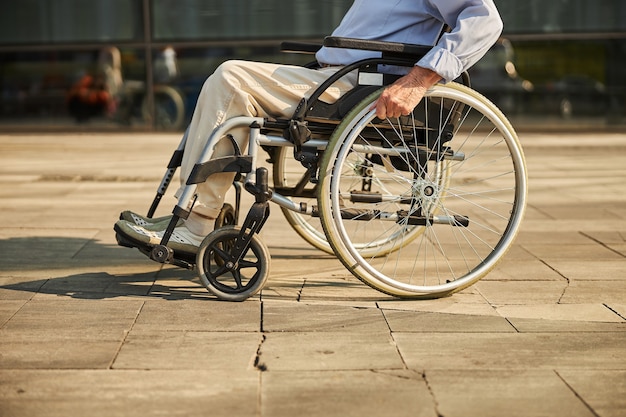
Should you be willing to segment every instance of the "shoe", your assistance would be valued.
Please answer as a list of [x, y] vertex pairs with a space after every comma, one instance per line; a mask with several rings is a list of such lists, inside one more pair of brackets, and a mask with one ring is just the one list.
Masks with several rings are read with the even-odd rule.
[[[141, 247], [151, 247], [160, 244], [168, 224], [164, 222], [160, 224], [149, 227], [143, 227], [125, 220], [120, 220], [115, 224], [114, 229], [120, 237], [127, 243]], [[195, 255], [198, 251], [200, 245], [204, 238], [204, 236], [197, 235], [188, 230], [183, 224], [174, 228], [174, 230], [167, 244], [174, 252], [179, 252], [186, 255]]]
[[172, 215], [163, 216], [161, 217], [151, 218], [144, 216], [140, 215], [129, 210], [127, 210], [120, 213], [119, 219], [124, 220], [142, 227], [149, 226], [171, 220]]

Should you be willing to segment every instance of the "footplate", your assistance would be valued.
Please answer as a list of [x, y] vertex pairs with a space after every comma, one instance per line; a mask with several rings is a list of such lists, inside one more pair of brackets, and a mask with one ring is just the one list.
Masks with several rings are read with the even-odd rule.
[[137, 241], [121, 233], [116, 226], [114, 228], [116, 232], [116, 240], [119, 246], [138, 249], [143, 254], [152, 260], [161, 263], [168, 263], [180, 267], [191, 270], [194, 268], [196, 255], [194, 254], [174, 251], [165, 245], [157, 244], [158, 245], [146, 244], [147, 243]]

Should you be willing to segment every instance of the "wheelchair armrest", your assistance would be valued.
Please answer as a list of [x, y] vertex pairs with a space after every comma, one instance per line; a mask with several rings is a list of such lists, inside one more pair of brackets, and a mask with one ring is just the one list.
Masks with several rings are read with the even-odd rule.
[[389, 56], [409, 58], [421, 58], [432, 49], [432, 46], [409, 44], [393, 42], [366, 40], [352, 38], [334, 37], [329, 36], [324, 39], [324, 46], [329, 47], [375, 51], [382, 52], [384, 56]]
[[312, 43], [289, 41], [285, 41], [281, 43], [281, 51], [284, 52], [298, 53], [309, 54], [315, 54], [321, 47], [321, 45], [317, 43]]

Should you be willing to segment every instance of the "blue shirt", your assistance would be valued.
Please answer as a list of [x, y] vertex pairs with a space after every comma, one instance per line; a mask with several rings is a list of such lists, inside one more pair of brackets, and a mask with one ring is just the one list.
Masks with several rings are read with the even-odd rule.
[[[435, 71], [447, 81], [455, 80], [464, 71], [479, 60], [497, 40], [502, 30], [502, 22], [493, 0], [355, 0], [338, 27], [333, 31], [333, 36], [435, 46], [416, 65]], [[317, 53], [316, 58], [320, 63], [334, 65], [346, 65], [360, 59], [378, 56], [375, 52], [324, 47]], [[452, 29], [439, 38], [445, 23]]]

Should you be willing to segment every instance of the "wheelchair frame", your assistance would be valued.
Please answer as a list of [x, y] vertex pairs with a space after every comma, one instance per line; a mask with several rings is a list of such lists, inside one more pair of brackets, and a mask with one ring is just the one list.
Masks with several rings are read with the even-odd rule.
[[[317, 88], [311, 96], [303, 99], [290, 119], [273, 119], [254, 117], [236, 117], [226, 121], [213, 131], [200, 157], [186, 181], [186, 186], [173, 210], [173, 216], [159, 245], [138, 248], [155, 261], [198, 270], [203, 284], [220, 299], [240, 302], [262, 289], [268, 274], [269, 253], [257, 235], [269, 215], [269, 201], [297, 215], [319, 217], [330, 249], [353, 274], [377, 290], [400, 297], [429, 298], [449, 295], [474, 283], [490, 270], [511, 245], [523, 216], [527, 188], [524, 157], [513, 129], [496, 107], [468, 88], [458, 87], [464, 102], [456, 101], [455, 97], [442, 99], [435, 111], [448, 113], [446, 121], [430, 128], [427, 121], [432, 110], [425, 105], [425, 124], [420, 127], [422, 139], [409, 147], [402, 138], [417, 132], [414, 119], [412, 132], [399, 122], [378, 128], [370, 111], [361, 104], [399, 77], [378, 72], [379, 65], [412, 67], [431, 47], [394, 43], [329, 37], [324, 40], [324, 46], [379, 51], [382, 56], [356, 62], [340, 69]], [[449, 184], [448, 164], [452, 161], [465, 161], [466, 155], [445, 145], [455, 137], [454, 124], [470, 114], [463, 114], [466, 106], [488, 113], [496, 131], [503, 132], [504, 141], [513, 161], [514, 189], [509, 218], [496, 244], [489, 243], [488, 251], [471, 271], [462, 276], [434, 286], [397, 282], [376, 259], [401, 249], [436, 223], [466, 229], [471, 221], [469, 217], [456, 212], [439, 213]], [[206, 237], [195, 257], [175, 253], [167, 245], [178, 220], [189, 216], [195, 200], [196, 185], [218, 172], [236, 172], [236, 202], [231, 214], [231, 227], [218, 229]], [[415, 170], [411, 175], [393, 177], [389, 182], [400, 180], [412, 184], [407, 195], [398, 203], [408, 205], [408, 209], [389, 213], [365, 208], [347, 215], [338, 182], [350, 176], [343, 174], [333, 158], [351, 158], [355, 154], [363, 154], [362, 161], [355, 164], [361, 173], [361, 190], [351, 194], [351, 201], [364, 205], [375, 205], [390, 197], [370, 192], [377, 164], [384, 167], [378, 173], [391, 176], [394, 171]], [[302, 164], [309, 182], [316, 184], [313, 191], [305, 191], [304, 177], [294, 188], [270, 188], [267, 168], [257, 168], [260, 148], [271, 151], [280, 148], [294, 148], [294, 158]], [[399, 229], [379, 246], [370, 248], [371, 242], [361, 244], [343, 224], [344, 220], [386, 221], [399, 225]], [[237, 127], [249, 127], [248, 151], [245, 155], [231, 136], [235, 155], [212, 159], [214, 149], [220, 138], [229, 137], [228, 132]], [[318, 100], [322, 93], [338, 79], [354, 71], [359, 71], [357, 87], [334, 103], [328, 104]], [[180, 164], [187, 137], [186, 132], [171, 159], [148, 213], [151, 218]], [[246, 190], [256, 197], [241, 227], [237, 228], [240, 207], [241, 181]], [[283, 50], [313, 54], [320, 45], [294, 43], [283, 43]], [[317, 194], [318, 208], [291, 198], [312, 197]], [[368, 143], [366, 128], [383, 137], [383, 141]], [[392, 131], [400, 137], [400, 143], [391, 143], [382, 131]], [[426, 180], [428, 163], [435, 167], [437, 180]], [[253, 268], [257, 271], [250, 277], [242, 277], [241, 267]], [[348, 149], [342, 149], [342, 142], [353, 135]], [[226, 273], [235, 284], [222, 282], [221, 277]], [[326, 197], [320, 197], [317, 182], [322, 184]], [[469, 77], [464, 73], [463, 81], [469, 88]], [[332, 147], [333, 159], [324, 155]], [[246, 256], [251, 252], [255, 261], [247, 261]], [[351, 122], [352, 115], [363, 122]], [[130, 246], [118, 237], [119, 244]], [[493, 227], [485, 220], [485, 229]]]

